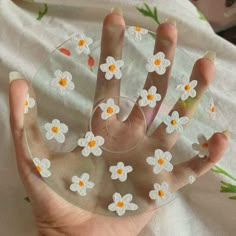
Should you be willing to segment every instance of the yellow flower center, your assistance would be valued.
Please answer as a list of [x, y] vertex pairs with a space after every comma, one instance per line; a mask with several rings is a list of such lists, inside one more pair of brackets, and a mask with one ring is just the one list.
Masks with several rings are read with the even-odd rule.
[[117, 171], [117, 174], [121, 175], [123, 172], [123, 171], [120, 167]]
[[154, 62], [155, 65], [159, 66], [161, 64], [161, 60], [160, 59], [156, 59]]
[[189, 84], [187, 85], [185, 85], [184, 89], [187, 91], [189, 91], [191, 88]]
[[113, 112], [113, 108], [110, 106], [109, 106], [106, 111], [107, 111], [108, 114], [112, 114]]
[[91, 148], [95, 146], [96, 145], [96, 141], [94, 140], [92, 140], [88, 142], [88, 146]]
[[159, 196], [162, 197], [166, 194], [165, 193], [163, 190], [159, 190], [158, 193]]
[[174, 118], [171, 122], [172, 125], [176, 125], [177, 123], [177, 122]]
[[122, 208], [124, 206], [124, 202], [122, 201], [118, 201], [120, 202], [117, 202], [116, 206], [117, 204], [117, 207]]
[[28, 100], [25, 101], [25, 106], [27, 107], [29, 104]]
[[59, 84], [64, 87], [67, 85], [67, 80], [64, 78], [62, 78], [59, 80]]
[[148, 94], [147, 97], [148, 100], [153, 100], [154, 99], [154, 95], [150, 94]]
[[215, 111], [215, 106], [213, 104], [210, 109], [213, 114]]
[[140, 32], [141, 31], [141, 27], [137, 26], [136, 25], [135, 30], [136, 32]]
[[54, 133], [58, 133], [59, 129], [58, 127], [54, 126], [51, 128], [51, 131]]
[[78, 42], [79, 47], [80, 46], [84, 46], [85, 44], [85, 40], [84, 39], [80, 39]]
[[114, 72], [116, 68], [117, 67], [113, 64], [112, 63], [109, 67], [109, 70], [112, 72]]
[[202, 148], [208, 148], [208, 143], [203, 143], [202, 146]]
[[78, 183], [79, 186], [82, 187], [84, 186], [84, 181], [80, 180]]
[[159, 165], [163, 165], [165, 162], [166, 161], [162, 158], [161, 158], [157, 161]]
[[37, 171], [40, 173], [42, 170], [43, 169], [39, 166], [36, 166]]

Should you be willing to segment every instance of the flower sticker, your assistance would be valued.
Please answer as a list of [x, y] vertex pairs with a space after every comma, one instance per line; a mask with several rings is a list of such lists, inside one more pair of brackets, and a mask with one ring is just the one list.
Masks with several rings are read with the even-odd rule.
[[156, 105], [157, 101], [160, 101], [161, 99], [161, 95], [157, 93], [155, 92], [157, 92], [157, 88], [155, 86], [151, 86], [148, 91], [144, 89], [142, 90], [140, 94], [141, 98], [139, 101], [139, 106], [144, 107], [142, 106], [147, 106], [147, 105], [152, 108], [154, 108]]
[[148, 30], [140, 27], [138, 26], [130, 26], [128, 29], [129, 34], [133, 36], [135, 41], [141, 41], [142, 39], [142, 35], [146, 35], [148, 32]]
[[181, 99], [183, 101], [184, 101], [190, 97], [194, 98], [196, 95], [196, 90], [194, 89], [197, 85], [197, 80], [188, 81], [190, 80], [186, 78], [188, 77], [183, 77], [183, 83], [178, 85], [176, 88], [176, 90], [182, 92]]
[[111, 99], [108, 99], [106, 103], [100, 103], [99, 106], [100, 107], [102, 111], [101, 118], [104, 120], [106, 120], [112, 116], [118, 113], [119, 113], [120, 109], [119, 106], [115, 105], [115, 104], [114, 100], [110, 98]]
[[96, 156], [101, 156], [102, 152], [101, 148], [99, 147], [102, 146], [104, 143], [104, 138], [100, 136], [94, 136], [94, 134], [90, 131], [88, 131], [85, 136], [85, 138], [81, 138], [78, 140], [78, 144], [80, 147], [84, 147], [82, 151], [82, 155], [85, 157], [89, 156], [90, 154], [91, 153]]
[[171, 194], [168, 189], [169, 189], [169, 187], [167, 183], [166, 182], [162, 182], [161, 185], [157, 183], [154, 184], [154, 189], [149, 192], [149, 196], [152, 200], [156, 200], [157, 205], [162, 205], [166, 203], [170, 200], [171, 196]]
[[201, 135], [198, 135], [198, 142], [200, 143], [194, 143], [192, 144], [192, 148], [200, 154], [197, 155], [201, 158], [204, 158], [206, 156], [208, 157], [209, 156], [209, 152], [208, 148], [209, 146], [208, 141], [204, 135], [203, 134], [199, 134]]
[[206, 110], [207, 114], [208, 112], [212, 120], [215, 120], [216, 118], [216, 107], [215, 107], [213, 99], [211, 98], [210, 102]]
[[113, 212], [115, 210], [119, 217], [120, 216], [124, 215], [127, 210], [134, 211], [138, 209], [138, 205], [134, 203], [131, 202], [133, 198], [132, 194], [127, 194], [122, 197], [123, 196], [119, 195], [121, 194], [116, 192], [116, 193], [113, 194], [113, 201], [115, 201], [108, 206], [108, 210]]
[[157, 74], [162, 75], [166, 72], [166, 67], [170, 66], [171, 62], [169, 61], [171, 60], [165, 59], [165, 54], [163, 52], [159, 52], [156, 54], [148, 57], [146, 66], [146, 70], [149, 72], [154, 72], [154, 70]]
[[70, 186], [70, 190], [74, 192], [78, 192], [80, 196], [86, 196], [87, 194], [87, 189], [92, 189], [94, 187], [94, 183], [90, 181], [89, 180], [90, 177], [88, 173], [83, 173], [81, 177], [75, 176], [72, 177], [72, 184]]
[[194, 176], [190, 175], [188, 178], [188, 180], [189, 184], [193, 184], [195, 182], [196, 178]]
[[75, 87], [74, 83], [72, 81], [72, 75], [67, 71], [61, 72], [63, 71], [57, 70], [56, 70], [54, 74], [55, 76], [56, 77], [51, 80], [51, 86], [55, 87], [58, 91], [60, 95], [65, 95], [66, 91], [69, 90], [73, 90]]
[[125, 166], [123, 162], [118, 162], [116, 166], [110, 166], [109, 171], [112, 173], [111, 178], [111, 179], [116, 180], [114, 179], [118, 179], [122, 182], [126, 181], [127, 177], [127, 174], [133, 171], [133, 170], [132, 166]]
[[35, 101], [31, 96], [30, 98], [29, 94], [27, 94], [25, 102], [24, 113], [25, 114], [29, 112], [29, 109], [33, 108], [35, 105]]
[[167, 151], [165, 152], [159, 149], [156, 149], [154, 153], [154, 157], [147, 157], [146, 162], [150, 165], [155, 166], [153, 167], [153, 171], [155, 174], [159, 174], [163, 169], [169, 172], [171, 172], [173, 170], [173, 166], [170, 162], [170, 161], [172, 158], [172, 157], [171, 153]]
[[35, 157], [33, 160], [34, 165], [35, 165], [37, 170], [40, 174], [42, 177], [47, 178], [51, 176], [51, 172], [48, 169], [50, 168], [51, 164], [49, 160], [45, 158], [40, 160], [39, 158]]
[[124, 65], [124, 64], [123, 60], [115, 60], [113, 57], [109, 56], [106, 58], [106, 62], [107, 63], [99, 65], [102, 72], [105, 72], [105, 77], [107, 80], [111, 80], [113, 76], [117, 79], [121, 79], [122, 75], [120, 68]]
[[185, 116], [183, 117], [179, 117], [179, 113], [177, 111], [173, 111], [171, 116], [168, 116], [163, 119], [163, 122], [167, 125], [166, 130], [167, 133], [171, 133], [175, 131], [179, 132], [177, 133], [182, 133], [183, 131], [183, 125], [187, 124], [189, 120], [189, 118]]
[[46, 136], [47, 140], [50, 140], [55, 139], [57, 142], [62, 143], [65, 141], [65, 137], [64, 134], [68, 132], [68, 126], [66, 124], [59, 122], [61, 121], [57, 119], [53, 119], [52, 122], [53, 123], [46, 123], [44, 126], [44, 127], [47, 132], [46, 131]]
[[87, 55], [91, 52], [90, 51], [89, 45], [93, 43], [93, 40], [91, 38], [87, 37], [83, 34], [80, 34], [72, 38], [72, 41], [75, 45], [75, 47], [78, 53], [81, 54], [83, 53]]

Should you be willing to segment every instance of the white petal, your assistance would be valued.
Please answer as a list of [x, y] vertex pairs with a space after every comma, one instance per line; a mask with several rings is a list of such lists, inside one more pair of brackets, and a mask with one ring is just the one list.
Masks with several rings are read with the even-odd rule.
[[52, 131], [48, 131], [46, 134], [46, 139], [49, 140], [53, 139], [54, 137], [54, 133]]
[[78, 141], [78, 146], [85, 147], [87, 145], [87, 141], [83, 138], [80, 138]]
[[160, 149], [156, 149], [154, 153], [155, 158], [156, 157], [160, 157], [164, 155], [163, 151]]
[[193, 88], [189, 93], [189, 94], [192, 98], [196, 96], [196, 92]]
[[56, 70], [54, 73], [54, 75], [58, 78], [62, 77], [63, 74], [61, 70]]
[[196, 143], [193, 143], [192, 146], [193, 149], [197, 151], [201, 150], [200, 149], [199, 145], [200, 147], [200, 145]]
[[113, 76], [113, 73], [109, 71], [107, 73], [106, 71], [105, 77], [107, 80], [111, 80]]
[[163, 65], [159, 65], [161, 66], [155, 67], [155, 69], [156, 73], [160, 75], [161, 75], [165, 74], [166, 70], [166, 69]]
[[155, 174], [159, 174], [163, 168], [163, 167], [159, 165], [155, 165], [153, 169], [153, 171]]
[[116, 207], [116, 203], [112, 203], [108, 206], [108, 210], [114, 212], [112, 211], [116, 211], [117, 205]]
[[181, 84], [177, 86], [176, 89], [178, 91], [186, 91], [184, 89], [184, 85]]
[[52, 124], [48, 123], [47, 122], [44, 126], [45, 130], [47, 131], [51, 130], [52, 126]]
[[55, 135], [54, 136], [57, 142], [62, 143], [65, 141], [65, 137], [63, 133], [59, 132]]
[[149, 103], [149, 107], [154, 108], [156, 105], [156, 101], [152, 100], [154, 101], [150, 101]]
[[77, 192], [78, 191], [78, 187], [77, 183], [74, 183], [70, 185], [70, 190], [74, 192]]
[[170, 60], [166, 59], [165, 58], [163, 63], [165, 67], [171, 66], [169, 65], [171, 64]]
[[41, 160], [41, 167], [44, 169], [50, 168], [51, 164], [51, 162], [47, 159], [45, 158]]
[[36, 157], [36, 158], [33, 159], [33, 161], [36, 166], [41, 165], [41, 163], [40, 159]]
[[94, 139], [94, 135], [91, 131], [87, 131], [89, 132], [86, 132], [85, 138], [88, 142], [89, 141], [93, 139]]
[[72, 80], [72, 76], [70, 72], [66, 71], [64, 71], [62, 75], [62, 77], [65, 77], [68, 83], [69, 82]]
[[93, 155], [97, 156], [101, 156], [102, 154], [102, 152], [101, 148], [97, 147], [94, 148], [90, 151], [94, 154]]
[[185, 117], [181, 117], [179, 120], [179, 123], [183, 125], [188, 123], [189, 119], [188, 117], [184, 116]]
[[56, 119], [53, 119], [52, 121], [52, 125], [59, 126], [60, 126], [60, 120]]
[[128, 173], [124, 172], [122, 174], [118, 176], [118, 177], [121, 182], [125, 182], [127, 179], [127, 174]]
[[116, 202], [120, 201], [121, 199], [121, 195], [120, 194], [116, 192], [116, 193], [113, 194], [113, 201]]
[[152, 64], [148, 63], [146, 65], [146, 69], [148, 72], [152, 72], [155, 71], [155, 68]]
[[176, 120], [177, 119], [179, 119], [179, 113], [177, 111], [173, 111], [171, 117], [172, 115], [172, 118]]
[[101, 117], [101, 119], [106, 120], [111, 116], [113, 115], [106, 113], [108, 112], [102, 112]]
[[156, 200], [157, 198], [157, 194], [156, 190], [152, 190], [149, 192], [149, 196], [152, 200]]
[[99, 145], [100, 146], [104, 144], [104, 138], [100, 136], [97, 136], [94, 138], [98, 146]]
[[89, 181], [86, 183], [86, 187], [90, 189], [94, 187], [94, 183], [90, 181]]
[[193, 88], [195, 88], [198, 82], [196, 81], [198, 80], [192, 80], [190, 83], [190, 87]]
[[90, 156], [89, 155], [91, 152], [91, 150], [86, 147], [81, 151], [83, 152], [81, 152], [84, 157]]
[[175, 129], [180, 135], [184, 130], [183, 128], [182, 125], [178, 124], [176, 126], [175, 124]]
[[140, 99], [138, 103], [140, 105], [138, 106], [144, 107], [142, 106], [147, 106], [148, 104], [148, 103], [147, 99]]
[[170, 161], [172, 158], [172, 154], [171, 153], [167, 151], [167, 152], [164, 153], [164, 158], [168, 161]]
[[163, 167], [166, 171], [171, 172], [173, 169], [173, 165], [171, 163], [166, 161], [163, 166]]
[[189, 97], [189, 94], [186, 92], [184, 92], [181, 96], [181, 100], [184, 101]]
[[47, 178], [51, 176], [51, 172], [50, 171], [46, 169], [42, 169], [42, 171], [40, 173], [41, 176], [45, 178]]
[[149, 90], [147, 91], [150, 93], [155, 94], [157, 90], [158, 89], [154, 86], [151, 86]]
[[124, 168], [127, 173], [129, 173], [133, 171], [133, 167], [131, 166], [125, 166]]
[[147, 159], [146, 157], [146, 162], [150, 165], [155, 165], [156, 163], [155, 159], [152, 157], [148, 157]]
[[29, 102], [28, 100], [29, 104], [29, 107], [32, 108], [35, 106], [35, 100], [33, 98], [29, 98]]
[[100, 68], [102, 72], [107, 72], [108, 70], [108, 68], [107, 64], [102, 64], [101, 63]]
[[77, 184], [80, 180], [81, 179], [77, 176], [73, 176], [72, 178], [72, 182]]
[[175, 127], [171, 125], [172, 126], [167, 126], [166, 128], [166, 132], [169, 134], [173, 132], [174, 132], [175, 128]]
[[146, 98], [148, 93], [147, 94], [147, 90], [143, 89], [140, 93], [140, 96], [144, 98]]
[[106, 59], [107, 64], [111, 65], [109, 64], [115, 64], [116, 62], [114, 58], [110, 56], [109, 55]]
[[74, 83], [72, 81], [68, 83], [67, 88], [69, 90], [73, 90], [75, 87]]
[[107, 100], [107, 104], [113, 106], [115, 105], [114, 99], [110, 98]]
[[134, 203], [129, 203], [127, 206], [127, 210], [129, 210], [134, 211], [138, 209], [138, 205]]
[[85, 182], [89, 180], [89, 174], [87, 173], [83, 173], [81, 177], [81, 179], [85, 181]]
[[167, 116], [163, 118], [163, 122], [167, 125], [170, 125], [170, 123], [172, 119], [172, 117], [168, 116]]
[[61, 85], [58, 89], [60, 95], [63, 95], [61, 96], [65, 95], [66, 91], [66, 88], [62, 86]]
[[67, 133], [68, 131], [68, 126], [63, 123], [61, 123], [60, 126], [60, 131], [64, 133]]
[[116, 79], [120, 79], [122, 76], [121, 70], [119, 69], [117, 69], [114, 74], [116, 78]]
[[81, 196], [86, 196], [87, 195], [86, 190], [86, 188], [84, 187], [80, 187], [79, 189], [78, 187], [78, 192], [80, 195]]
[[125, 207], [119, 208], [119, 206], [116, 210], [117, 213], [119, 217], [120, 216], [121, 216], [125, 214], [126, 208]]
[[121, 67], [124, 65], [124, 61], [122, 60], [117, 60], [115, 64], [116, 64], [116, 66], [120, 68]]

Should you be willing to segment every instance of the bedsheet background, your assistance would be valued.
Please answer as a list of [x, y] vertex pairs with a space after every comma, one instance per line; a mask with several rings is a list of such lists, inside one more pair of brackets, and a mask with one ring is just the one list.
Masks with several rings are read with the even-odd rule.
[[[99, 0], [81, 1], [71, 0], [45, 0], [49, 5], [48, 13], [40, 20], [36, 20], [38, 11], [43, 9], [43, 4], [16, 1], [0, 0], [0, 128], [1, 132], [0, 153], [0, 235], [9, 236], [21, 236], [36, 235], [30, 204], [24, 200], [26, 194], [17, 172], [14, 150], [9, 123], [8, 92], [8, 75], [10, 71], [20, 71], [26, 78], [31, 79], [40, 65], [52, 50], [80, 29], [96, 24], [101, 24], [104, 15], [109, 12], [112, 6], [122, 6], [127, 25], [138, 25], [155, 31], [156, 25], [152, 18], [145, 17], [137, 11], [136, 6], [142, 6], [143, 1], [133, 0]], [[216, 77], [210, 88], [215, 101], [216, 107], [221, 115], [217, 119], [217, 129], [220, 131], [228, 129], [232, 136], [228, 150], [223, 158], [218, 164], [230, 173], [236, 176], [236, 128], [235, 124], [236, 114], [236, 47], [219, 37], [215, 35], [209, 24], [201, 17], [194, 6], [187, 0], [157, 0], [153, 1], [145, 1], [158, 7], [159, 21], [163, 21], [170, 16], [176, 18], [179, 35], [178, 44], [195, 60], [200, 57], [208, 50], [216, 51], [217, 55], [216, 66]], [[199, 179], [184, 192], [183, 196], [157, 211], [155, 215], [147, 227], [139, 235], [149, 236], [153, 235], [172, 236], [180, 235], [185, 236], [209, 236], [236, 235], [236, 200], [229, 199], [230, 194], [220, 192], [220, 179], [236, 185], [233, 180], [221, 174], [216, 174], [211, 171]]]

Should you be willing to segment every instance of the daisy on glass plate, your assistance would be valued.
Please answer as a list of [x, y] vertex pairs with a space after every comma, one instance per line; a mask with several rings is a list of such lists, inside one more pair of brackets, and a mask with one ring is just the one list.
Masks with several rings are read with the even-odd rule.
[[100, 156], [102, 155], [102, 151], [100, 147], [101, 146], [104, 144], [104, 138], [100, 136], [94, 136], [94, 134], [90, 131], [88, 131], [85, 136], [85, 138], [81, 138], [78, 140], [78, 144], [80, 147], [84, 147], [82, 151], [82, 155], [86, 157], [90, 155], [90, 153], [91, 153], [96, 156]]
[[193, 143], [192, 146], [193, 149], [198, 152], [198, 156], [201, 158], [208, 157], [209, 155], [209, 151], [208, 147], [209, 147], [208, 141], [204, 135], [203, 134], [199, 134], [201, 135], [198, 135], [198, 142], [200, 143]]
[[132, 194], [127, 194], [122, 197], [121, 194], [116, 192], [116, 193], [113, 194], [113, 203], [112, 203], [108, 206], [108, 210], [113, 212], [115, 210], [119, 217], [120, 216], [124, 215], [126, 211], [131, 210], [129, 211], [134, 211], [138, 209], [138, 205], [134, 203], [131, 202], [133, 198]]
[[194, 89], [197, 85], [197, 80], [188, 81], [190, 80], [186, 77], [183, 77], [183, 83], [178, 85], [176, 88], [177, 91], [182, 92], [181, 99], [183, 101], [184, 101], [190, 97], [194, 98], [196, 95], [196, 90]]
[[111, 179], [116, 180], [114, 179], [118, 179], [122, 182], [126, 181], [127, 177], [127, 174], [133, 171], [133, 170], [132, 166], [128, 165], [129, 166], [125, 166], [123, 162], [118, 162], [116, 166], [110, 166], [109, 171], [112, 173], [111, 178]]
[[157, 93], [155, 92], [157, 92], [157, 88], [155, 86], [151, 86], [148, 91], [144, 89], [142, 90], [140, 94], [141, 98], [139, 101], [139, 106], [144, 107], [142, 106], [147, 106], [147, 105], [152, 108], [154, 108], [155, 107], [157, 102], [161, 100], [161, 95]]
[[159, 52], [154, 55], [148, 57], [146, 66], [146, 70], [149, 72], [154, 72], [154, 70], [157, 74], [161, 75], [165, 74], [166, 70], [166, 67], [170, 66], [171, 62], [169, 61], [171, 60], [165, 59], [165, 54], [163, 52]]
[[25, 114], [29, 112], [29, 109], [31, 109], [35, 106], [35, 102], [34, 98], [30, 97], [28, 93], [26, 96], [24, 111], [24, 115]]
[[121, 79], [122, 75], [121, 69], [120, 68], [124, 65], [124, 61], [122, 60], [115, 60], [112, 56], [108, 56], [106, 59], [106, 63], [100, 65], [100, 68], [102, 72], [105, 72], [105, 77], [107, 80], [111, 80], [113, 76], [117, 79]]
[[171, 172], [173, 170], [173, 166], [170, 162], [170, 161], [172, 158], [172, 157], [171, 153], [167, 151], [165, 152], [159, 149], [156, 149], [154, 153], [154, 157], [147, 157], [146, 161], [148, 164], [153, 166], [153, 171], [155, 174], [159, 174], [162, 170], [167, 170], [165, 171]]
[[83, 53], [87, 55], [91, 52], [90, 51], [89, 45], [93, 43], [93, 42], [92, 38], [87, 37], [83, 34], [80, 34], [72, 38], [72, 42], [73, 42], [78, 53], [81, 54]]
[[118, 105], [115, 104], [114, 99], [110, 98], [111, 99], [108, 99], [106, 103], [100, 103], [99, 106], [100, 107], [102, 111], [101, 118], [104, 120], [106, 120], [112, 116], [118, 113], [119, 113], [120, 109]]
[[90, 181], [89, 180], [90, 177], [88, 173], [84, 173], [80, 176], [82, 177], [74, 176], [72, 178], [72, 184], [70, 186], [70, 190], [74, 192], [78, 192], [80, 196], [86, 196], [87, 194], [87, 189], [92, 189], [94, 187], [94, 183]]
[[66, 93], [66, 91], [73, 90], [75, 87], [74, 83], [72, 81], [72, 74], [71, 76], [70, 72], [66, 71], [63, 72], [59, 70], [56, 70], [54, 74], [55, 76], [56, 77], [51, 80], [51, 86], [55, 87], [58, 91], [60, 95], [65, 95]]
[[33, 160], [34, 165], [35, 165], [37, 170], [40, 174], [42, 177], [47, 178], [51, 176], [51, 172], [47, 169], [49, 169], [51, 165], [51, 162], [47, 159], [46, 158], [40, 159], [36, 157]]
[[52, 122], [53, 123], [46, 123], [44, 126], [44, 127], [46, 131], [46, 138], [49, 140], [55, 139], [56, 141], [60, 143], [64, 143], [65, 139], [65, 135], [64, 134], [68, 132], [68, 126], [66, 124], [59, 122], [61, 121], [57, 119], [53, 119]]
[[149, 196], [152, 200], [156, 200], [157, 205], [162, 205], [166, 203], [170, 200], [171, 196], [171, 193], [169, 191], [169, 187], [167, 183], [165, 182], [160, 183], [162, 184], [155, 183], [154, 185], [154, 189], [149, 192]]
[[130, 26], [128, 29], [129, 34], [132, 35], [135, 41], [140, 41], [142, 40], [142, 36], [147, 34], [148, 32], [148, 30], [140, 27], [138, 26]]
[[169, 115], [163, 119], [163, 122], [167, 125], [166, 130], [167, 133], [173, 133], [171, 132], [177, 131], [178, 133], [182, 133], [184, 129], [183, 130], [183, 125], [187, 124], [189, 120], [189, 118], [185, 116], [183, 117], [179, 117], [179, 113], [177, 111], [173, 111], [170, 117], [170, 115]]

